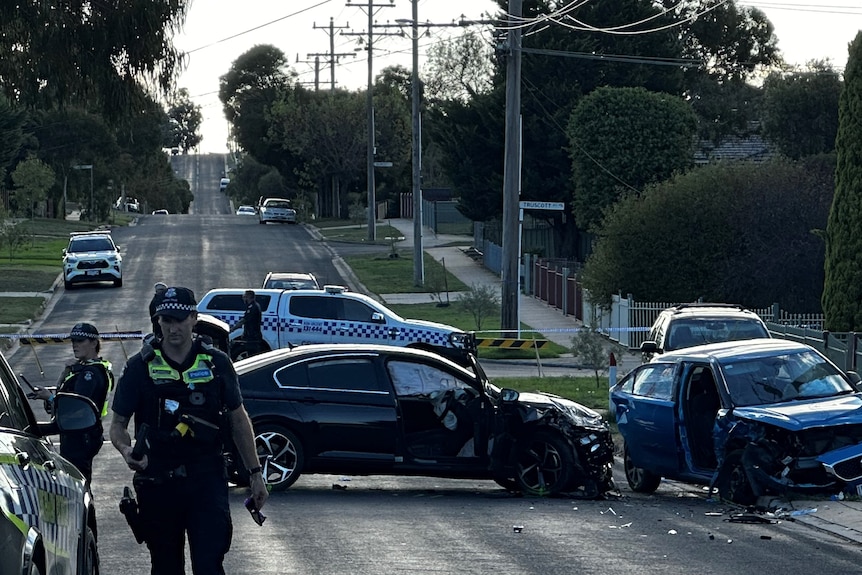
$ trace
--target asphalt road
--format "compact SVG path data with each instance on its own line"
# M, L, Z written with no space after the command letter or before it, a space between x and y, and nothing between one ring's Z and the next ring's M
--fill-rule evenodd
M706 501L701 488L667 481L653 497L630 493L619 471L616 479L623 486L622 497L598 501L522 498L509 495L491 482L423 478L303 476L291 490L273 494L263 512L269 516L263 527L256 526L242 506L245 489L231 489L234 535L225 570L233 575L306 573L565 574L696 574L735 575L746 573L801 575L813 572L849 573L858 571L859 547L791 522L749 524L729 521L732 508ZM145 329L149 326L146 310L154 281L186 285L201 295L210 288L258 286L267 271L309 270L328 283L339 281L328 247L312 240L302 226L260 226L255 218L235 216L217 185L224 164L219 155L174 157L174 168L192 180L195 197L191 215L142 216L137 225L113 232L124 251L125 287L95 286L57 292L38 331L66 331L77 321L91 321L103 331ZM130 485L132 475L108 443L95 460L93 490L97 502L103 574L149 573L147 549L136 544L117 507L124 485ZM40 385L52 384L71 352L69 345L18 350L10 359L14 369ZM104 343L103 354L120 374L126 355L137 351L138 344ZM492 373L506 366L487 366Z

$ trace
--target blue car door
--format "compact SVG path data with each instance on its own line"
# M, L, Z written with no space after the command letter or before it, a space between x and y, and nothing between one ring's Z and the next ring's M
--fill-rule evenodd
M678 365L673 363L651 363L642 366L630 373L611 390L611 401L619 430L624 439L630 455L635 465L658 475L674 475L678 473L681 459L677 430L678 426L676 405Z

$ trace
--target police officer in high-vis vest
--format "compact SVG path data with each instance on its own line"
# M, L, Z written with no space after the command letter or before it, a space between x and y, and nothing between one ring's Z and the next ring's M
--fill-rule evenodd
M224 575L223 560L230 546L232 530L224 456L225 440L232 439L250 476L251 506L260 511L268 495L255 449L251 422L243 405L236 374L229 356L192 335L197 317L195 294L185 287L168 287L156 310L163 336L130 358L118 383L112 406L111 440L135 475L133 482L137 496L139 530L150 551L153 575L180 575L184 573L185 534L188 538L193 572L197 575ZM145 441L146 450L137 458L127 426L134 415L137 441ZM146 440L140 430L145 423Z
M107 415L108 405L108 395L113 388L114 381L110 362L103 360L100 356L100 336L98 330L90 323L78 323L72 329L69 336L71 340L74 357L66 366L60 377L56 388L43 388L36 392L36 396L46 401L46 407L48 411L52 410L51 406L56 392L67 392L85 396L92 400L103 416ZM60 433L60 454L74 464L90 482L92 475L92 462L103 443L103 428L100 420L97 426L84 431Z

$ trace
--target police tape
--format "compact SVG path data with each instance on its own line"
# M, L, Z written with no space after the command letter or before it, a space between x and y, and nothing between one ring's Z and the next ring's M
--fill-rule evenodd
M586 327L578 327L574 328L557 328L535 329L507 330L484 330L476 331L477 339L481 335L499 333L499 334L512 336L525 334L576 333L586 331L593 331L604 334L607 333L624 333L647 332L652 328L648 327L602 327L598 328Z
M68 333L58 334L52 334L6 334L0 335L0 339L18 340L21 345L61 344L72 342ZM100 334L100 340L105 341L119 340L143 339L144 335L142 331L129 331L127 332L108 332Z

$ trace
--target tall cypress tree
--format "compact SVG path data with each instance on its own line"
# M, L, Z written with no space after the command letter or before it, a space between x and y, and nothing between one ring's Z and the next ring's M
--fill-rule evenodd
M862 31L849 46L849 56L845 71L845 80L839 103L839 125L836 141L837 163L835 178L835 192L826 231L825 279L822 301L827 329L834 331L862 331Z

